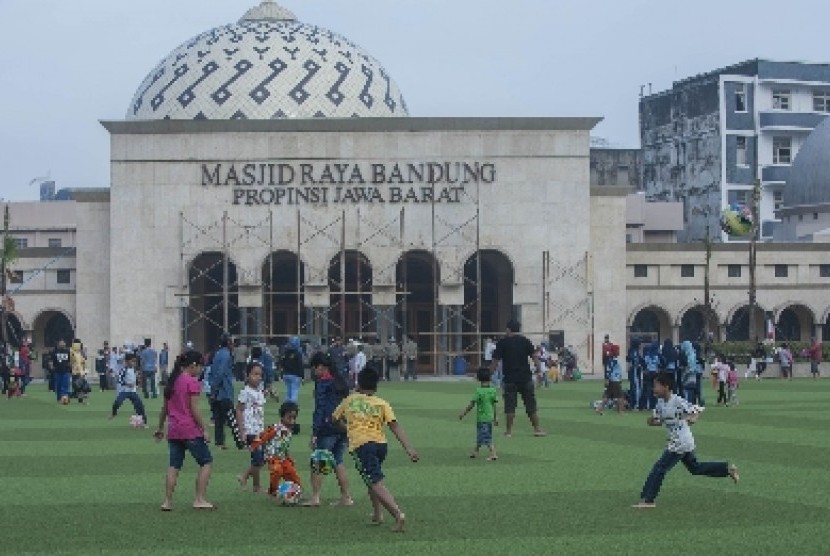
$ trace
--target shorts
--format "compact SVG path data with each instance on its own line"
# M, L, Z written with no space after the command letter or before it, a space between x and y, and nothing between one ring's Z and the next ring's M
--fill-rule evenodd
M618 399L623 397L621 382L615 381L609 381L605 393L605 397L608 399Z
M819 362L812 360L811 361L811 373L816 375L819 371Z
M366 485L370 487L384 479L384 475L382 471L382 466L387 454L387 444L383 443L369 442L358 447L352 452L355 462L356 468Z
M292 458L281 458L275 457L268 460L269 474L269 494L276 495L280 480L284 480L293 482L298 485L301 485L301 480L296 471Z
M479 447L484 446L491 447L493 442L492 439L493 422L477 422L476 446Z
M258 467L264 466L265 462L264 448L264 444L261 444L259 447L251 451L251 466ZM257 435L246 435L246 445L249 446L259 437Z
M197 438L190 440L168 440L169 454L169 466L178 470L182 468L186 451L188 451L200 467L202 467L212 462L212 457L206 442L203 438Z
M525 410L528 415L535 413L537 409L534 387L532 380L521 383L504 382L503 387L503 394L505 406L504 410L506 414L514 414L517 407L517 395L521 395Z
M334 457L335 465L342 465L348 438L344 435L328 435L318 437L316 441L316 448L330 451Z

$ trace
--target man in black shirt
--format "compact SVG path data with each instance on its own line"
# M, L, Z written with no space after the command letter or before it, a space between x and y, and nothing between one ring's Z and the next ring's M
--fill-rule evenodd
M56 348L52 354L55 389L57 400L62 404L68 404L70 391L70 376L71 372L70 355L69 351L64 340L60 340Z
M520 323L514 320L507 322L507 336L498 341L490 367L492 373L501 360L502 365L504 401L505 407L506 425L505 436L511 436L517 405L517 396L521 395L525 409L533 427L535 436L545 436L545 432L540 428L531 369L527 360L532 357L534 368L538 368L539 360L533 345L527 338L520 334Z

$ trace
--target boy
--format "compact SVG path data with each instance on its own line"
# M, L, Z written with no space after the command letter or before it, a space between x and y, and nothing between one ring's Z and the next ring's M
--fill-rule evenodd
M136 355L131 353L126 355L125 362L126 366L121 372L117 378L117 396L112 407L112 412L108 419L111 420L117 415L118 410L126 399L130 400L136 414L142 417L144 423L143 427L148 428L146 415L143 403L137 394L136 381Z
M277 497L279 484L281 479L292 482L301 487L301 481L288 451L292 437L292 433L298 414L298 405L294 402L286 401L279 408L280 422L269 427L250 443L250 451L255 451L263 444L265 444L265 460L268 465L270 478L268 494Z
M346 420L349 449L355 460L356 466L368 489L368 494L373 506L372 523L377 525L382 523L382 508L386 508L397 521L393 531L402 533L405 529L405 515L398 506L391 492L385 487L384 476L381 466L387 454L387 443L382 426L387 425L399 441L413 463L419 461L419 455L411 446L403 429L398 423L390 405L384 400L374 395L377 389L379 375L373 366L367 366L357 376L358 389L339 404L332 415L334 421Z
M606 381L605 379L606 388L601 403L595 410L602 416L603 410L607 405L608 400L615 399L618 413L622 412L625 404L624 400L624 396L621 384L622 378L622 371L617 354L611 358L606 368ZM619 353L619 346L613 346L613 353Z
M498 426L495 409L498 399L497 390L491 385L489 369L481 367L477 372L477 379L480 383L472 399L466 408L459 416L460 421L473 407L477 408L476 420L477 426L476 446L469 458L476 458L479 454L480 446L487 446L489 453L488 461L496 461L497 457L492 438L493 425Z
M715 477L730 477L736 484L739 480L738 468L725 462L698 462L695 452L695 444L689 425L696 422L704 408L691 404L673 393L674 379L672 373L660 372L655 379L655 391L658 401L652 416L646 421L649 426L665 425L668 432L668 445L652 469L646 480L640 495L640 502L631 507L636 508L656 508L655 501L665 476L681 460L691 474Z

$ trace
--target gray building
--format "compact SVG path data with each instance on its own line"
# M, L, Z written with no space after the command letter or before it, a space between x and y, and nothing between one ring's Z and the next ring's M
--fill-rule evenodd
M732 203L746 204L751 200L753 185L756 179L761 181L760 217L762 239L772 239L777 220L775 211L782 207L790 167L800 147L810 133L830 111L830 65L771 61L755 59L675 82L671 89L641 98L639 105L641 141L643 150L643 187L649 200L678 200L683 203L684 230L679 236L679 241L696 241L706 236L707 223L713 240L730 241L729 237L719 232L718 217L723 207Z

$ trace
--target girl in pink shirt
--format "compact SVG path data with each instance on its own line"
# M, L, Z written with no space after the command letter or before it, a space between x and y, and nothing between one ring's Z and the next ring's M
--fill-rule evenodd
M200 467L197 477L195 498L193 504L193 509L215 509L215 506L206 500L205 495L211 472L212 458L205 439L204 426L198 407L201 385L197 377L202 373L202 354L190 350L176 359L172 372L164 389L164 402L160 415L158 428L153 435L159 441L164 438L164 424L168 424L167 434L169 450L169 465L166 476L165 498L161 506L162 511L172 511L172 497L186 452L190 453Z

